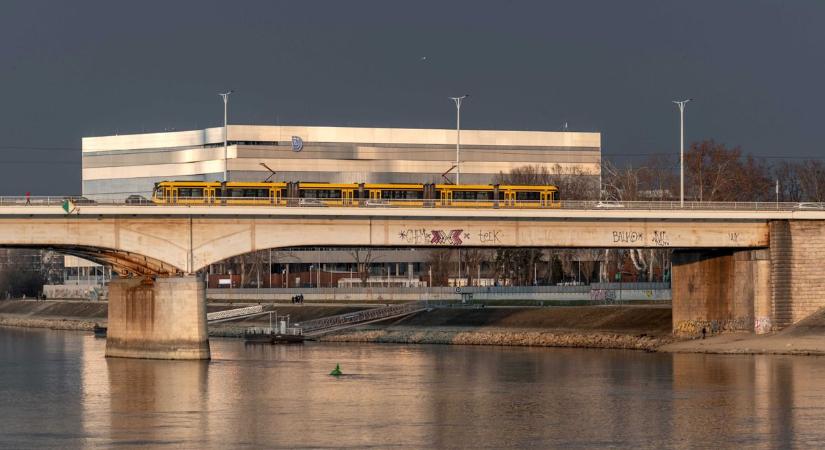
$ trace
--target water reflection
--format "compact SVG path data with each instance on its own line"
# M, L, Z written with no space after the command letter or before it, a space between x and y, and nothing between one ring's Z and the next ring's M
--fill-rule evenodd
M674 355L619 351L485 347L312 344L301 346L246 346L235 340L212 340L212 362L148 361L103 358L104 342L80 333L0 329L0 415L0 445L5 447L50 446L168 445L174 447L220 448L377 446L422 447L550 447L554 446L679 447L825 447L825 359L797 357ZM346 375L337 379L327 374L339 362Z

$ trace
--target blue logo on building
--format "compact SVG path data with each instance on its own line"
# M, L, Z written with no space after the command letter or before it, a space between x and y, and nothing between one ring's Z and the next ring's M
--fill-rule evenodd
M292 136L291 140L292 144L292 150L296 152L298 152L302 150L303 146L303 140L298 136Z

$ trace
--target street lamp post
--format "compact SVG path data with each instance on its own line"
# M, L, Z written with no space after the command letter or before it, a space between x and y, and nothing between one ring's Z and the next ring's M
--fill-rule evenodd
M684 109L686 104L693 99L685 99L687 100L675 101L672 102L678 106L680 113L680 207L684 208Z
M456 122L457 137L456 144L456 160L455 164L456 170L456 185L460 184L460 110L461 104L463 99L467 98L470 95L468 94L458 97L448 97L453 100L456 106L457 117Z
M224 105L224 128L223 132L224 144L224 163L223 180L224 182L228 181L227 170L227 161L228 155L227 144L227 133L228 111L228 101L229 95L233 93L233 90L229 90L228 92L217 94L222 97Z

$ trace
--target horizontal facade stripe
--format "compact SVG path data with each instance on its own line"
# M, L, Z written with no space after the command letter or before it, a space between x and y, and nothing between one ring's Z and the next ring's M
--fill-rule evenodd
M295 152L288 148L269 146L239 146L228 146L227 153L233 158L261 158L294 160L307 159L358 160L366 161L387 159L391 160L408 159L435 161L454 161L456 149L431 146L423 146L415 149L394 147L392 148L342 145L333 147L307 146L300 152ZM467 147L461 149L461 161L515 162L534 163L600 163L600 153L598 149L573 148L565 149L500 149ZM131 166L137 165L199 162L216 159L223 159L224 149L220 148L204 148L120 154L92 155L84 154L82 159L84 168Z
M306 143L345 143L374 145L383 144L443 145L455 144L457 131L449 129L369 128L346 127L272 126L240 125L229 125L226 138L231 141L290 142L293 136L299 136ZM201 130L94 137L82 138L83 153L129 149L144 149L186 147L223 143L224 131L222 127ZM543 147L582 147L601 148L600 133L586 132L509 131L501 130L461 130L461 142L467 146L478 145Z
M448 170L451 164L440 161L390 160L373 160L369 161L318 159L287 160L281 159L244 159L228 159L228 171L249 171L265 173L269 172L259 164L264 163L277 172L292 172L296 171L330 173L346 172L361 173L380 172L403 173L442 173ZM171 178L208 173L222 172L224 167L223 159L180 164L164 164L115 167L82 168L83 180L137 178L150 176ZM515 168L524 166L524 162L484 162L468 161L461 164L462 176L466 173L491 174L506 173ZM558 165L565 173L578 168L591 175L599 175L600 165L593 163L533 163L552 170Z

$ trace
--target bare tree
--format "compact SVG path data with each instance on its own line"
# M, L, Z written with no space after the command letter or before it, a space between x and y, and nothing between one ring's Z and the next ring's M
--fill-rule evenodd
M360 281L360 285L362 286L366 284L369 277L370 268L373 261L373 253L372 248L354 248L356 249L351 249L350 254L353 258L355 262L358 276Z
M432 279L431 280L432 286L448 286L449 282L450 270L453 250L447 249L436 249L431 251L428 263L428 269L432 275Z
M799 164L796 170L802 192L802 196L805 201L817 202L821 202L825 201L825 164L818 160L808 160Z
M463 265L466 269L467 279L467 285L472 286L479 273L482 262L487 258L487 254L484 250L478 249L467 249L462 252Z
M494 184L513 185L552 185L558 187L562 199L573 200L582 200L598 198L598 183L595 174L589 173L579 166L573 166L566 169L559 164L554 164L550 170L544 165L527 165L514 168L507 174L499 173L494 180Z
M798 202L802 200L803 191L798 171L798 163L781 162L773 168L773 172L775 179L779 184L779 200L785 202Z

